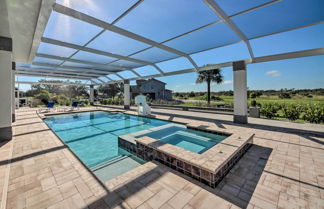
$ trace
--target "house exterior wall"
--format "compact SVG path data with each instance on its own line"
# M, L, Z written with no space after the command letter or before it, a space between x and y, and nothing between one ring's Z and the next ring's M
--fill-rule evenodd
M133 90L131 94L132 99L133 98L139 94L141 93L145 95L149 94L153 100L172 100L172 91L165 89L165 83L152 79L152 80L137 82L139 90L137 93L137 91L134 87L130 90Z
M160 92L164 90L165 88L165 84L159 82L155 82L152 80L150 81L149 81L141 85L140 90L143 93L152 93L152 92L156 93L160 91Z

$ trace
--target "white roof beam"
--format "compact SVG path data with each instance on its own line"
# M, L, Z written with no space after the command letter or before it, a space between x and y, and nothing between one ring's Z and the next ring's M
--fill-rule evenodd
M299 58L304 57L311 56L324 55L324 48L317 48L315 49L298 51L274 55L265 56L261 57L256 57L253 59L244 60L246 64L257 63L273 61L287 59ZM211 69L227 67L231 66L234 61L232 62L228 62L215 64L211 64L200 67L199 66L199 71L211 70ZM193 68L187 68L189 69L184 69L176 71L170 72L165 72L164 76L178 75L179 74L192 73ZM159 77L163 77L163 75L157 74L154 75L144 76L142 77L144 78ZM122 82L122 80L116 80L112 82L108 82L111 83ZM138 78L132 78L128 80L136 80L140 78Z
M86 64L101 68L108 70L112 70L112 68L114 68L118 70L131 70L128 68L118 66L102 64L94 62L87 61L76 59L60 57L61 56L57 56L46 54L40 53L36 53L36 57L41 57L43 58L52 59L64 61L78 63L82 64Z
M42 82L38 82L22 81L17 81L14 83L19 84L30 84L32 85L37 84L41 84L56 85L69 85L84 86L89 86L89 84L78 83L66 82L49 82L51 81L45 82L46 81Z
M114 80L107 76L104 77L111 81L112 81Z
M71 76L81 78L88 78L86 79L94 78L98 78L95 76L87 75L83 75L71 74L59 72L45 72L41 70L18 70L19 73L32 73L46 75L54 75Z
M240 38L240 39L244 41L247 47L250 54L251 58L254 58L254 55L249 41L245 35L243 33L232 21L226 14L219 6L214 0L204 0L205 3L221 18Z
M141 3L145 0L140 0L138 1L123 13L116 19L111 23L114 24L124 17L125 16L135 8ZM98 33L86 43L82 46L85 47L89 45L89 44L103 33L107 30L104 29L102 30ZM68 57L70 58L74 56L74 55L80 51L81 50L76 50L76 52L75 52ZM61 65L65 62L66 62L65 60L59 65Z
M312 56L320 55L324 55L324 48L317 48L315 49L305 50L292 52L279 54L266 56L258 57L257 57L250 61L250 63L258 63L272 61L288 59L305 57Z
M133 69L129 70L134 74L140 78L142 78L142 76L134 70Z
M29 54L28 62L32 62L32 61L34 58L37 50L41 41L41 38L44 32L49 18L52 11L52 8L55 2L55 0L42 0L39 12L37 21L34 32L32 44L30 49Z
M244 14L258 9L274 4L283 1L281 0L273 0L262 4L246 10L240 12L232 15L228 17L230 18Z
M162 44L167 43L165 42L171 41L176 39L187 35L203 29L215 24L217 24L224 21L221 19L216 21L215 21L202 26L198 28L196 28L192 30L179 35L171 38L160 43ZM272 0L272 1L264 3L265 4L259 5L257 6L229 16L229 18L230 18L243 14L253 11L257 9L271 5L278 2L283 1L281 0ZM147 50L153 48L153 46L151 46L144 49L138 51L128 56L131 56ZM229 45L231 45L234 43L229 43L231 44L228 44L216 47L213 47L209 49L202 50L202 51L206 51L212 49L221 47ZM200 52L196 52L192 54L199 53ZM242 40L238 41L241 42ZM235 43L237 43L236 41ZM165 61L167 61L166 59Z
M94 49L93 48L83 47L79 45L69 43L48 38L42 37L42 42L60 46L76 49L80 49L79 50L88 52L105 56L109 57L118 58L116 59L126 60L132 62L138 63L146 65L151 65L152 63L146 61L128 57L107 52Z
M30 71L32 70L41 71L45 73L53 73L51 72L56 73L67 74L72 75L70 74L81 75L95 77L105 76L103 75L105 74L92 74L81 72L60 70L54 69L38 68L29 68L21 67L17 67L17 69L24 71Z
M98 19L88 15L72 9L59 4L54 4L53 10L57 12L80 20L102 28L116 33L127 37L153 46L172 53L185 57L190 61L195 68L199 67L197 65L189 55L185 53L175 49L159 43L147 38L141 36L121 28Z
M18 71L14 73L19 76L39 77L56 78L72 79L83 80L89 80L90 78L81 77L77 76L58 75L56 74L50 75L42 73L23 72L20 72Z
M99 83L93 79L90 79L91 82L97 85L99 85Z
M97 70L88 68L84 68L71 66L62 66L50 64L36 62L32 63L32 64L36 66L47 67L63 69L66 69L71 71L80 72L89 72L99 74L104 74L106 75L112 73L116 73L114 72L101 70Z
M62 46L70 48L77 49L84 51L109 57L113 57L118 59L125 60L136 63L139 63L145 65L153 65L153 63L142 60L137 59L125 56L115 54L107 52L94 49L86 47L83 47L78 45L60 41L48 38L42 37L42 42L60 46Z
M254 37L249 39L250 40L252 40L264 37L270 36L276 34L283 33L299 29L307 27L309 27L324 23L324 21L319 21L317 22L305 25L303 25L287 29L274 32L267 34Z
M98 80L102 82L103 83L107 83L101 79L97 78L96 79Z
M114 74L123 80L125 80L125 78L117 73Z

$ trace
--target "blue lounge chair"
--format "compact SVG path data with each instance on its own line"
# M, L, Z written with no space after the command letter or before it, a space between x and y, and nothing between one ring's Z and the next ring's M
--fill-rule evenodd
M79 109L79 102L77 101L76 101L72 102L72 104L70 110Z
M69 108L66 110L71 111L75 109L79 109L79 102L72 102L71 107L67 107Z
M48 112L52 110L53 109L54 109L55 102L48 102L47 105L48 106L39 110L40 111L47 111Z

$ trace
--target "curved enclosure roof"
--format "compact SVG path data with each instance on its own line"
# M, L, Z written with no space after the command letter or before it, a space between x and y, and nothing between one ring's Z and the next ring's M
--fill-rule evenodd
M162 76L202 70L201 66L208 64L230 63L237 60L248 60L252 62L268 60L263 56L268 56L305 50L311 55L315 52L306 50L315 49L317 54L323 54L324 39L321 44L311 41L316 37L322 36L324 31L324 0L171 0L95 0L56 0L54 4L40 42L31 64L17 63L18 74L26 74L38 76L49 74L74 79L90 80L94 83L113 82L120 80ZM174 63L179 69L171 69Z

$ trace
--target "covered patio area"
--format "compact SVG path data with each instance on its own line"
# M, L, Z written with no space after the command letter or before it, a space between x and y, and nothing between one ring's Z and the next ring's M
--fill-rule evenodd
M3 143L0 149L1 161L0 173L1 193L1 206L7 208L215 208L216 204L218 208L322 208L324 203L323 190L323 178L324 144L323 131L321 137L310 133L306 134L289 133L289 129L270 127L266 130L247 125L237 125L233 123L223 123L219 121L212 121L206 117L202 116L197 120L162 112L154 114L157 118L175 121L217 130L251 131L255 133L253 146L249 150L215 189L209 187L157 162L149 162L133 170L107 182L103 183L99 181L54 134L36 114L36 109L22 108L17 111L17 119L13 126L14 136L13 140ZM103 108L94 110L116 111L115 109Z
M311 41L314 34L321 35L323 30L323 2L319 0L267 0L247 1L203 0L152 1L146 0L105 1L45 0L16 1L4 0L0 4L0 208L88 208L92 209L111 208L213 209L218 208L324 208L324 125L298 123L249 118L247 93L248 89L247 73L249 65L289 59L292 63L295 58L324 55L323 45L298 42L291 44L284 40L298 40L301 34ZM43 119L49 115L40 113L39 108L17 107L15 100L16 84L43 84L62 85L54 82L17 80L18 77L69 79L63 85L80 85L89 87L89 97L91 106L72 111L68 113L94 112L121 113L138 117L136 111L130 104L130 82L134 80L163 77L230 67L233 75L234 115L227 115L152 108L152 118L178 123L207 132L219 133L248 134L254 138L249 141L249 149L238 157L233 154L220 163L224 168L231 156L236 160L213 188L178 171L155 160L147 161L133 169L107 181L100 180L85 163ZM95 105L95 88L101 84L124 83L124 105L111 107ZM219 143L230 150L241 148L233 144ZM270 43L278 47L272 51L266 49ZM222 150L212 156L229 154ZM67 114L59 109L53 114ZM215 159L202 159L209 162ZM289 34L291 39L283 36Z

